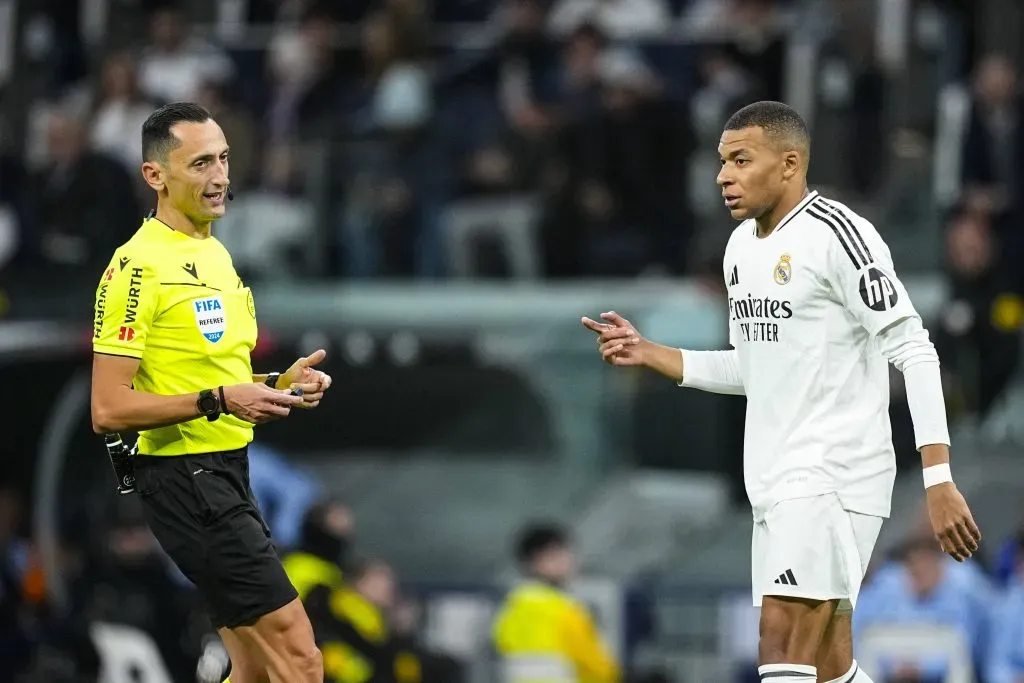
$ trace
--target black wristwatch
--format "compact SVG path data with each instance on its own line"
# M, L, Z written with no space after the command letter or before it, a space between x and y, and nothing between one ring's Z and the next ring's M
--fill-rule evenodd
M221 399L214 390L210 389L200 391L196 405L201 414L206 416L209 421L214 421L218 419L222 411Z
M281 374L280 372L270 372L266 377L264 384L273 389L277 389L276 385L279 378Z

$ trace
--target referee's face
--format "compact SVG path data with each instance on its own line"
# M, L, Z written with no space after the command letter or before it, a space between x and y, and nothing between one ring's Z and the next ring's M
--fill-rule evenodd
M717 183L721 189L724 202L732 217L737 220L756 219L771 209L780 199L784 184L785 157L771 142L761 127L751 127L746 129L724 131L719 144L721 169L717 177Z
M229 182L229 149L223 132L218 124L212 119L202 123L179 123L172 127L172 132L181 144L169 153L166 186L170 202L197 224L208 224L224 215L226 198Z

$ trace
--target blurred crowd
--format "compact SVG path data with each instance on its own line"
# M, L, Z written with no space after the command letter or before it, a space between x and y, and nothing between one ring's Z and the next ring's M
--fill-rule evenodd
M215 112L232 146L232 180L238 217L243 203L259 207L262 227L286 254L311 222L322 235L326 273L337 276L440 276L459 271L496 275L523 272L562 276L692 272L713 256L701 249L691 187L692 155L699 145L712 155L720 124L731 110L755 98L783 98L785 38L792 29L792 3L776 0L403 0L344 2L272 0L209 3L244 7L220 33L194 21L193 2L144 2L145 11L116 18L100 46L86 45L79 31L79 3L38 3L40 39L51 43L34 56L43 79L30 99L20 137L6 140L0 182L8 234L0 260L52 267L92 268L137 226L139 217L154 201L141 183L139 127L159 103L183 99L198 101ZM527 225L532 234L529 264L516 250L493 240L494 223ZM468 222L470 264L461 262L450 235ZM301 271L303 254L294 255L294 268ZM699 181L712 188L713 170ZM15 102L11 84L3 95Z

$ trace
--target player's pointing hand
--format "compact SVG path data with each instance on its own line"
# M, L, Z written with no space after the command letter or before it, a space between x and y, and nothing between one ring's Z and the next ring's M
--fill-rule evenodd
M598 322L587 317L580 319L583 325L597 334L597 341L599 353L604 361L610 364L618 366L639 366L644 364L644 339L630 322L614 312L607 312L600 315L603 322Z

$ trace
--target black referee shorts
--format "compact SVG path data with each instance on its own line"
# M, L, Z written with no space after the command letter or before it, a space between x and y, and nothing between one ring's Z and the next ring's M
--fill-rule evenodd
M136 462L137 486L146 520L157 540L187 578L194 583L210 609L215 626L231 628L253 624L258 618L287 604L298 597L272 544L270 531L258 509L250 487L247 451L243 450L184 456L138 456Z

